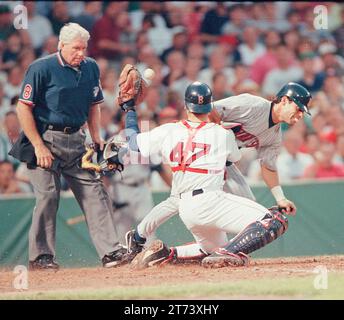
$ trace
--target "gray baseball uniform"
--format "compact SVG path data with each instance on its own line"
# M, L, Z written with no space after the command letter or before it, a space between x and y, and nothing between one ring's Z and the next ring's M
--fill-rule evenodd
M276 170L276 160L281 148L281 135L280 124L271 125L271 102L261 97L248 94L242 94L213 102L214 106L220 115L223 123L224 127L233 130L239 147L253 147L257 149L258 154L258 158L264 166L272 170ZM170 217L179 212L179 197L173 195L155 207L144 219L138 226L137 229L140 235L145 238L149 237L152 232ZM228 183L225 184L224 191L255 200L254 196L243 176L234 164L226 167L227 179Z

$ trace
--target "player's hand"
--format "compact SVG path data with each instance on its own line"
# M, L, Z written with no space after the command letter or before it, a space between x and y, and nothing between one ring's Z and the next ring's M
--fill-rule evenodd
M48 148L47 148L43 143L36 146L35 147L35 153L37 160L37 166L44 168L51 168L54 157Z
M282 212L285 214L294 216L296 213L297 208L296 208L295 204L291 201L287 199L283 199L279 201L278 200L277 204L280 209L282 209Z
M99 151L103 151L105 143L105 141L103 139L99 138L100 139L96 139L93 141L97 146L98 144L99 150Z

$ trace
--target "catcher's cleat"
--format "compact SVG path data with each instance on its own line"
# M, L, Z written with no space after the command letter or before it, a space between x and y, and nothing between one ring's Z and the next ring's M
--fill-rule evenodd
M176 253L174 248L169 249L161 240L155 240L149 247L137 255L133 261L131 262L131 266L138 269L143 268L151 267L157 265L163 265L169 262L176 260Z
M245 254L241 252L240 252L236 254L230 252L223 248L218 248L220 249L215 250L212 254L206 257L202 260L202 266L206 268L220 268L229 266L234 267L247 266L249 263L249 257Z
M47 254L41 254L43 255L39 255L34 261L29 261L29 270L33 271L34 270L53 270L57 271L59 269L59 265L54 261L54 259L53 255Z
M103 267L108 268L117 267L130 262L128 259L129 258L128 256L127 249L121 245L119 245L119 249L116 250L103 257L102 260Z
M141 252L142 252L145 242L146 241L139 241L135 239L135 230L131 230L127 232L125 236L127 249L128 256L128 260L131 261Z

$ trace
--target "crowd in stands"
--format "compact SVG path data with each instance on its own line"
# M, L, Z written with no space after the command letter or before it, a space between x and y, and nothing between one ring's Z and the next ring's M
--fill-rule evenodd
M0 1L0 194L31 192L24 166L7 154L21 130L16 114L15 108L24 74L30 64L36 59L56 52L60 28L67 22L77 22L91 33L87 54L94 58L99 65L105 100L101 107L103 139L107 139L124 127L121 114L115 104L117 83L121 68L127 63L135 64L141 72L148 67L153 69L156 75L148 91L146 99L138 108L139 119L149 121L149 128L184 117L183 97L186 86L197 80L207 83L212 88L215 101L243 93L249 93L271 99L286 82L295 81L309 89L313 97L310 107L311 114L291 128L283 127L283 149L278 159L281 182L312 178L344 178L344 5L338 2L217 2L203 1L161 2L41 1ZM255 150L245 150L240 165L242 172L252 182L261 180ZM28 29L15 29L15 5L25 5L28 16ZM325 27L316 29L314 20L317 16L313 7L325 5Z

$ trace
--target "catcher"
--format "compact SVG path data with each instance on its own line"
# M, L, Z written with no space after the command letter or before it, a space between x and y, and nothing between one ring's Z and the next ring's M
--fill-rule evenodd
M188 119L177 123L169 123L158 127L149 132L140 133L135 110L135 96L126 101L121 100L120 104L122 109L126 112L126 123L128 147L132 150L140 152L145 157L155 154L160 154L171 167L173 172L172 194L178 195L180 201L179 205L180 217L195 239L203 254L202 264L206 267L241 266L247 264L248 260L247 254L252 252L264 246L283 234L287 229L288 223L286 218L277 210L270 210L251 200L223 192L225 161L237 162L240 158L240 153L236 144L233 132L208 121L208 115L212 108L212 94L210 88L205 84L196 81L188 87L185 94ZM159 239L144 255L140 255L132 262L148 266L176 259L176 251L168 249ZM231 242L227 241L227 232L238 234Z

